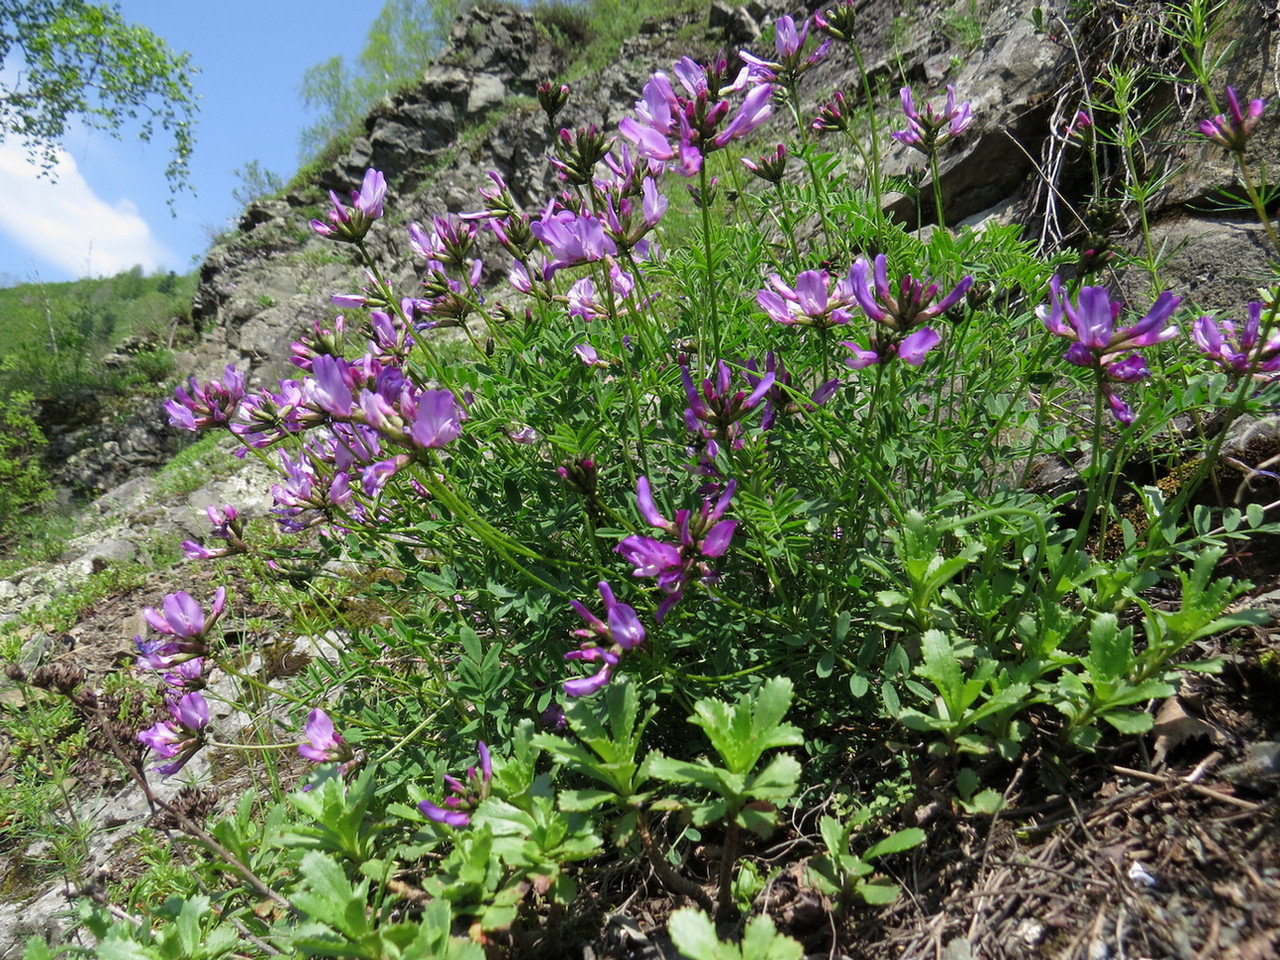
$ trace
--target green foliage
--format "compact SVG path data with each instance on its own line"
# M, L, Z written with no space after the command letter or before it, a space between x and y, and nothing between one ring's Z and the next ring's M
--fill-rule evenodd
M855 899L867 904L891 904L897 900L901 892L898 885L870 879L874 872L873 861L882 856L903 852L918 846L926 839L924 831L918 828L909 828L899 831L872 845L860 855L851 851L851 838L870 818L870 810L862 808L844 824L837 817L825 816L819 821L819 830L826 852L806 861L809 879L823 892L836 898L842 909L847 911Z
M117 134L139 120L138 137L148 142L159 129L173 138L173 147L166 175L173 190L188 186L188 161L193 148L193 122L199 105L190 80L195 71L186 53L176 53L148 29L124 21L118 6L73 0L4 0L0 5L0 62L8 67L0 87L0 139L9 134L24 141L31 157L50 173L57 163L58 145L74 122Z
M800 960L804 953L803 947L798 941L778 933L772 919L766 915L757 916L747 923L740 944L725 943L719 939L713 922L705 913L691 908L683 908L672 915L669 922L669 934L682 955L690 960Z
M91 394L131 393L143 387L157 394L173 371L170 347L179 328L188 322L197 276L193 273L179 277L171 272L145 276L138 266L109 278L87 279L63 283L31 283L0 289L0 398L19 389L64 405ZM150 345L130 356L125 366L112 370L102 366L102 358L125 338L138 338Z
M1036 312L1061 258L1042 256L1015 226L908 233L881 212L882 181L860 133L845 146L803 131L792 161L804 170L775 187L742 183L737 155L708 155L690 193L662 182L672 201L655 234L665 255L639 264L623 237L611 257L537 270L518 308L499 310L451 263L438 318L466 314L452 343L416 327L412 348L346 312L348 338L378 337L381 371L317 362L298 402L301 418L267 439L290 456L277 492L283 521L304 538L247 536L256 602L284 606L299 632L326 637L334 652L313 662L284 694L301 710L323 703L341 737L305 752L328 756L303 790L274 803L249 795L210 829L199 889L271 953L348 957L471 956L508 942L537 952L547 931L571 926L584 888L629 857L645 857L656 881L705 910L676 912L669 933L692 960L798 957L801 948L760 916L747 921L741 943L721 942L714 925L751 906L773 878L742 840L789 823L811 845L803 876L846 910L896 901L886 861L926 842L922 829L901 827L902 808L921 799L917 756L928 755L955 788L935 800L955 816L992 814L1008 802L1010 768L1074 758L1151 727L1146 702L1172 690L1200 643L1262 617L1232 608L1245 587L1219 569L1231 541L1278 532L1264 507L1193 506L1233 419L1270 410L1280 386L1204 367L1175 341L1143 347L1144 385L1072 362ZM168 909L142 908L139 922L91 918L121 956L147 956L206 930L183 919L189 889ZM1099 81L1115 124L1106 143L1130 164L1151 127L1133 114L1150 101L1149 79L1120 64ZM1075 463L1085 502L1031 493L1026 479L1045 454ZM544 34L591 33L595 54L608 48L610 7L553 9ZM851 816L841 787L850 756L873 755L890 738L907 746L858 787L867 797ZM884 254L883 310L850 292L870 250ZM255 711L276 697L213 637L208 659L242 676ZM1218 419L1228 422L1206 448L1183 448L1168 424ZM794 286L810 291L787 301L810 311L823 294L842 299L840 314L781 313L769 297ZM948 310L916 313L892 297L959 286ZM1140 207L1162 174L1121 169L1117 186ZM205 440L169 474L194 483L212 450ZM928 319L937 348L909 355L905 328ZM277 742L264 723L258 749L294 750L298 724L284 721ZM591 322L570 310L589 282L597 301ZM398 302L363 245L353 245L392 305ZM1280 320L1280 305L1265 304L1263 343ZM1134 259L1157 280L1161 258L1147 251ZM1179 599L1156 604L1153 591L1163 581ZM1134 417L1107 419L1123 397ZM457 415L433 423L434 404Z
M281 193L286 183L280 176L264 166L255 158L234 170L233 174L239 182L232 194L233 199L242 206L247 206L252 203Z
M23 528L23 521L53 498L53 493L39 456L46 440L34 416L33 398L30 393L18 392L0 402L0 544L3 544Z

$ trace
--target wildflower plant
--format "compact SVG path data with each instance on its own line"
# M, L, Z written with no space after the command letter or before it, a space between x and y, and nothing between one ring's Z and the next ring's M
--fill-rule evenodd
M1169 423L1223 408L1228 421L1274 402L1276 301L1255 301L1245 322L1186 317L1175 290L1138 303L1072 276L1011 227L946 229L938 153L973 122L973 108L949 87L944 106L924 105L906 88L898 142L929 155L939 224L927 242L883 217L875 114L835 96L821 118L826 132L872 135L820 154L797 108L789 142L745 143L815 62L853 44L853 5L845 0L808 23L779 19L772 55L680 61L652 76L619 130L551 130L547 145L557 189L525 211L495 172L471 212L395 229L385 178L373 170L313 228L323 239L351 244L362 260L361 294L338 294L342 318L315 327L292 348L293 376L251 389L233 367L217 382L180 387L167 409L177 428L228 433L276 472L269 534L244 523L235 505L209 508L210 544L184 546L193 563L248 568L320 636L339 624L337 657L312 663L248 750L296 754L307 761L308 785L227 815L207 833L225 885L224 912L270 949L347 956L469 956L542 930L538 914L565 918L584 880L615 857L643 856L666 892L724 920L732 917L755 870L746 836L797 823L813 849L804 871L842 905L889 902L898 891L875 870L924 840L919 830L858 813L840 774L850 749L882 741L886 726L959 784L955 811L996 809L1010 768L1030 747L1079 752L1150 727L1145 702L1169 688L1194 644L1260 617L1232 606L1242 587L1216 570L1232 540L1275 530L1265 510L1191 504L1210 468L1192 467L1172 494L1126 480L1138 457L1162 470L1218 450L1173 451ZM235 615L235 601L220 588L207 608L183 592L146 611L136 670L159 690L159 720L136 735L171 776L217 736L202 686L225 673L245 698L280 696L216 635ZM1080 464L1084 507L1035 494L1024 481L1041 457L1069 454ZM366 240L376 229L405 247L422 281L395 291ZM1213 124L1212 141L1234 152L1266 117L1252 104ZM686 912L676 928L706 956L720 955L701 918ZM538 97L551 123L573 92L548 82ZM832 790L822 818L801 816L807 790ZM1179 604L1156 607L1149 591L1159 580L1180 585ZM731 217L721 178L745 192ZM757 180L742 189L738 141ZM446 326L461 332L459 351L440 349ZM694 239L669 243L682 212ZM775 933L756 922L752 936L773 951ZM787 158L803 157L807 179L787 175ZM793 221L767 215L794 195ZM714 863L691 832L714 838Z

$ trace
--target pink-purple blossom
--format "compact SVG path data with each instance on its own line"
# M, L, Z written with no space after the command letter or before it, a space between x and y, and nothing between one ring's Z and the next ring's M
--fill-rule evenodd
M175 389L174 398L165 402L164 407L169 414L169 425L195 432L217 427L229 427L241 400L245 397L245 385L244 374L237 371L233 364L227 364L221 381L211 380L201 385L194 376L190 378L190 392L181 387Z
M247 552L249 548L243 539L243 523L235 506L227 505L221 508L210 504L205 510L212 526L211 535L215 538L225 542L227 546L211 549L188 539L182 542L182 547L186 556L190 559L207 559L218 558Z
M426 390L416 394L407 388L401 396L400 405L401 412L408 424L408 435L416 446L428 449L436 449L447 445L460 435L462 414L454 395L449 390Z
M203 745L204 739L203 731L209 721L209 707L203 696L198 692L191 692L177 699L167 699L165 705L171 717L137 733L137 739L162 759L173 759L172 763L155 765L153 769L164 776L168 776L179 771Z
M468 769L465 782L448 775L443 777L451 795L444 800L443 807L425 799L419 803L419 809L428 819L453 827L465 827L470 825L470 814L489 794L493 772L490 752L485 743L481 740L477 745L480 761L479 770L474 766Z
M923 112L917 110L910 86L901 87L900 94L903 111L908 124L906 129L890 133L894 139L923 153L932 154L944 143L959 136L971 123L973 118L968 100L957 106L954 87L948 84L945 106L938 110L930 103L926 103Z
M771 320L786 325L794 325L824 329L848 323L850 314L847 308L854 302L853 290L847 278L838 278L833 287L830 275L824 270L806 270L799 273L793 286L786 284L777 273L767 278L773 289L762 289L756 293L756 302Z
M603 621L577 600L570 601L573 608L586 623L586 627L574 631L574 635L582 640L579 649L565 653L565 659L602 663L601 669L591 676L567 681L562 686L568 696L581 696L593 694L607 684L621 656L645 642L646 633L634 609L629 605L618 602L607 581L599 581L598 588L605 605L605 617Z
M730 480L716 501L705 500L697 513L684 509L678 510L673 519L667 519L656 506L648 478L643 476L637 480L637 509L650 526L677 540L676 544L636 534L626 537L615 549L633 566L633 575L640 578L656 577L658 590L665 595L658 608L656 617L659 622L681 598L688 584L696 580L712 584L720 575L706 561L722 558L730 543L738 522L723 518L736 488L736 481Z
M667 76L660 72L653 75L643 88L642 97L635 105L635 117L623 118L618 131L635 145L640 155L648 159L665 163L687 178L698 175L706 155L751 132L767 119L771 111L772 87L766 83L751 87L728 122L724 122L732 109L730 101L716 98L747 87L748 71L745 67L732 83L727 83L727 63L721 58L710 66L703 66L684 56L672 69L686 93L678 95Z
M1229 117L1221 114L1209 119L1202 120L1200 124L1200 132L1211 141L1238 153L1243 153L1248 140L1256 130L1266 106L1266 102L1261 99L1252 99L1246 108L1242 110L1234 87L1228 86L1226 90Z
M807 18L798 30L792 16L784 15L775 20L775 35L774 42L777 59L772 61L755 56L744 50L739 52L739 57L749 66L751 82L768 82L779 81L787 85L793 85L803 73L822 60L828 52L832 42L830 37L824 38L820 45L806 57L802 53L812 24Z
M878 325L871 333L869 348L854 340L842 343L854 354L844 362L855 370L896 358L915 367L921 365L927 353L940 343L941 335L931 327L918 325L937 318L961 302L973 283L973 276L966 276L947 294L935 302L940 289L935 282L915 278L906 273L892 286L888 280L886 256L881 254L871 263L860 257L851 267L847 279L849 291L866 316Z
M1192 328L1192 337L1202 353L1220 366L1236 374L1258 376L1270 374L1280 369L1280 334L1272 324L1268 338L1263 339L1262 321L1265 305L1258 300L1248 304L1248 316L1244 323L1238 326L1232 320L1217 320L1208 316L1199 316Z
M190 640L204 637L224 612L226 601L226 588L219 586L207 618L200 604L184 591L166 595L163 600L161 610L151 607L143 608L142 613L148 624L160 633Z
M606 233L604 224L598 217L576 214L570 210L554 211L554 202L545 209L542 218L529 224L532 234L547 247L551 257L542 279L547 280L562 268L602 260L606 256L617 256L617 245Z
M763 155L754 161L745 157L741 159L742 164L757 177L767 182L775 184L779 183L784 177L787 160L787 151L785 145L780 143L772 153Z
M345 242L357 242L363 240L374 222L384 215L383 204L387 190L384 174L370 168L365 174L360 188L351 192L352 209L348 210L334 191L330 191L332 208L328 216L328 223L318 220L311 220L311 229L321 236Z
M1050 283L1050 305L1036 308L1036 314L1051 333L1073 341L1063 357L1072 364L1097 370L1100 376L1100 388L1116 419L1123 424L1132 423L1135 418L1132 408L1113 391L1112 383L1134 383L1151 375L1144 358L1135 350L1172 339L1180 331L1168 322L1181 300L1168 291L1161 293L1147 314L1129 326L1117 329L1116 324L1123 306L1120 301L1113 301L1106 288L1095 286L1082 287L1073 304L1058 277L1054 276Z

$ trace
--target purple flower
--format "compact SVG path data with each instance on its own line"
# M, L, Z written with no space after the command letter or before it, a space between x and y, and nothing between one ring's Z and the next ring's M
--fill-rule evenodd
M850 268L847 281L853 296L869 318L898 332L904 332L919 324L935 319L960 302L974 282L973 276L965 276L947 295L937 302L932 302L939 290L937 283L914 279L911 274L904 274L894 290L890 285L887 276L887 260L884 254L876 255L873 266L864 258L858 258Z
M1092 134L1093 122L1089 113L1082 108L1071 121L1067 123L1062 134L1067 138L1087 142Z
M151 727L138 733L136 738L162 759L175 758L173 763L157 765L152 768L166 777L179 771L203 745L203 731L209 720L209 707L200 692L191 692L176 700L172 699L166 700L166 706L170 714L170 719L160 721Z
M782 80L784 84L793 85L801 75L825 57L831 46L831 37L826 37L816 50L807 57L801 56L810 28L810 21L806 19L798 31L792 17L785 15L775 20L775 43L776 61L767 61L744 51L739 51L739 57L749 66L751 82Z
M311 227L318 235L346 242L359 242L366 236L374 221L381 218L384 213L383 203L387 190L385 179L381 172L369 168L365 174L360 189L351 192L352 210L348 211L335 192L329 191L333 206L329 214L329 224L316 220L311 220Z
M945 105L941 111L937 111L932 104L926 104L923 114L916 109L910 86L903 86L900 91L902 106L908 125L907 129L890 133L893 138L926 154L932 154L944 143L960 135L973 122L968 100L956 107L954 86L947 85L947 97Z
M1249 139L1255 131L1266 106L1265 100L1255 99L1250 102L1246 111L1242 110L1234 88L1229 85L1226 89L1230 119L1221 114L1200 122L1200 132L1210 140L1237 153L1243 153Z
M666 196L659 193L654 178L646 176L640 182L639 190L641 201L638 212L633 198L622 192L622 188L612 189L607 185L598 183L598 187L608 194L604 214L604 224L606 235L615 242L620 252L646 246L643 239L660 221L668 208L669 202Z
M406 389L400 400L401 413L408 425L408 435L416 446L428 449L441 448L456 439L461 434L461 413L453 394L447 390L426 390L414 395L412 390Z
M854 0L839 0L835 6L823 12L815 12L814 17L814 25L825 34L835 39L852 43L856 21L856 8Z
M579 649L565 654L566 659L593 662L599 660L604 664L594 676L566 681L563 686L566 694L570 696L588 695L601 689L608 681L622 654L637 647L645 641L646 633L635 611L631 606L618 602L607 582L601 580L597 586L604 601L607 622L602 621L577 600L571 601L571 605L586 623L586 628L575 630L573 634L583 640Z
M474 766L468 769L465 783L447 775L443 778L453 795L445 799L443 807L426 800L419 802L419 809L428 819L454 827L467 827L470 823L470 814L489 794L493 771L490 753L485 743L481 741L477 744L480 761L479 772Z
M775 273L768 279L774 290L763 289L757 292L756 302L773 321L786 325L797 325L825 329L847 323L851 316L846 308L854 301L852 289L847 280L839 280L832 291L829 274L823 270L805 270L798 275L794 287L789 286Z
M1082 287L1073 305L1062 287L1060 277L1054 276L1050 283L1051 305L1038 307L1036 313L1048 330L1056 335L1076 342L1068 359L1079 366L1093 366L1110 363L1117 354L1169 340L1178 335L1178 328L1167 324L1181 300L1169 291L1161 293L1147 314L1130 326L1117 330L1115 324L1123 305L1118 301L1112 301L1106 288L1094 286Z
M557 87L553 86L550 81L545 81L537 86L536 93L539 104L547 116L549 123L554 123L555 118L567 103L570 91L569 86L561 84Z
M175 389L173 398L163 405L170 416L169 425L195 432L221 426L229 427L238 405L245 395L244 375L236 371L234 365L227 364L222 381L212 380L202 386L194 376L190 378L191 393L180 387Z
M203 658L198 657L176 664L173 671L163 674L163 679L165 683L176 691L181 690L192 691L202 689L205 685L203 678Z
M763 155L756 161L746 158L741 158L742 164L757 177L769 183L777 184L782 180L785 173L787 158L787 152L784 144L779 144L773 153Z
M827 132L848 130L848 120L843 93L836 90L833 100L828 102L821 107L817 117L812 121L811 128L820 135Z
M766 355L764 376L760 374L758 363L754 357L748 360L745 366L744 374L749 384L757 387L767 375L774 374L774 381L765 397L766 404L760 425L762 430L770 430L775 423L779 412L797 415L801 410L812 411L826 403L840 387L839 379L830 379L819 385L807 402L795 399L797 391L792 387L792 378L780 355L770 351Z
M738 448L743 443L740 421L761 403L773 384L775 377L771 372L754 382L751 392L741 390L733 391L731 385L731 368L722 360L717 362L715 381L706 377L699 386L695 384L686 364L680 365L682 379L689 404L685 411L686 428L703 440L726 441Z
M727 550L737 523L723 518L736 487L736 481L731 480L715 503L705 499L697 515L686 509L677 510L673 520L668 520L656 506L647 476L637 481L637 508L650 526L678 539L677 545L637 534L628 536L614 549L632 564L635 577L656 577L658 589L666 595L659 605L656 618L660 623L669 610L680 600L687 585L695 579L711 584L720 575L705 561L721 557Z
M854 352L854 356L846 359L846 364L853 369L860 369L897 358L913 366L920 366L928 352L939 344L941 337L933 328L925 326L896 341L892 337L884 338L872 336L872 349L866 349L852 340L841 344Z
M226 588L218 586L208 619L198 603L184 591L164 596L161 612L152 607L143 608L142 614L152 628L164 634L176 636L189 640L203 638L221 616L225 608Z
M1231 320L1218 321L1208 316L1201 316L1193 325L1192 338L1203 353L1220 366L1237 374L1259 376L1280 370L1280 337L1273 329L1270 338L1262 342L1262 315L1265 305L1258 300L1248 304L1248 318L1239 330Z
M221 508L211 504L205 509L212 526L211 536L226 542L226 546L212 550L189 540L181 542L186 556L190 559L210 559L248 552L249 548L243 539L243 522L234 506L226 505Z
M973 276L966 276L943 299L933 302L940 289L936 283L916 279L905 273L894 288L888 281L886 257L882 254L876 257L873 265L861 257L850 267L847 282L853 297L867 316L880 326L871 334L869 349L854 341L842 343L855 354L845 361L852 369L859 369L896 358L914 366L921 365L926 354L940 343L941 335L929 325L915 329L919 324L935 319L959 303L973 284Z
M573 346L573 351L578 358L588 367L601 367L608 368L609 362L600 359L596 350L592 345L586 343Z
M615 242L606 235L604 223L598 218L591 216L580 216L566 209L553 214L553 204L549 204L542 218L529 224L532 234L548 248L552 259L544 273L544 280L549 279L560 269L578 264L602 260L606 255L616 256L618 252Z
M573 186L585 186L593 182L596 166L608 153L614 141L603 134L592 124L575 130L561 129L555 143L557 156L548 158L560 178Z
M304 758L315 763L340 762L339 773L344 775L356 766L357 755L349 743L340 735L336 733L332 721L325 711L319 708L311 710L304 725L304 731L307 741L298 745L298 752Z
M706 155L751 132L767 119L771 111L772 86L762 83L748 92L731 120L721 127L732 108L728 100L716 100L721 94L735 92L747 85L748 71L745 67L733 83L726 84L728 65L722 57L708 68L685 57L675 65L674 72L688 96L678 95L665 74L655 73L643 88L642 97L635 105L635 117L624 118L619 125L619 132L634 144L641 157L670 165L685 177L692 177L699 172Z
M1105 287L1082 287L1073 305L1062 287L1060 277L1054 276L1050 283L1051 305L1037 307L1036 312L1047 329L1056 335L1074 341L1063 356L1072 364L1097 370L1101 376L1100 387L1117 420L1126 424L1133 422L1134 414L1130 407L1114 393L1113 382L1132 383L1151 375L1142 356L1134 352L1122 358L1121 354L1168 340L1178 334L1178 327L1169 326L1169 319L1181 300L1168 291L1161 293L1147 314L1130 326L1117 330L1115 325L1123 305L1118 301L1112 301Z

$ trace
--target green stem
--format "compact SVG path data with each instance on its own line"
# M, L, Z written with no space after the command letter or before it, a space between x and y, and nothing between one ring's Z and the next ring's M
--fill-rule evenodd
M942 189L936 148L929 151L929 160L933 194L934 194L937 227L945 230L946 224L944 210Z
M705 356L701 358L709 371L714 369L714 365L721 355L721 341L718 308L718 299L716 295L711 233L711 224L709 206L709 182L705 159L699 172L700 182L699 204L701 212L703 248L706 271L706 295L708 302L711 333L712 352L710 357ZM699 335L700 348L705 349L706 337Z

